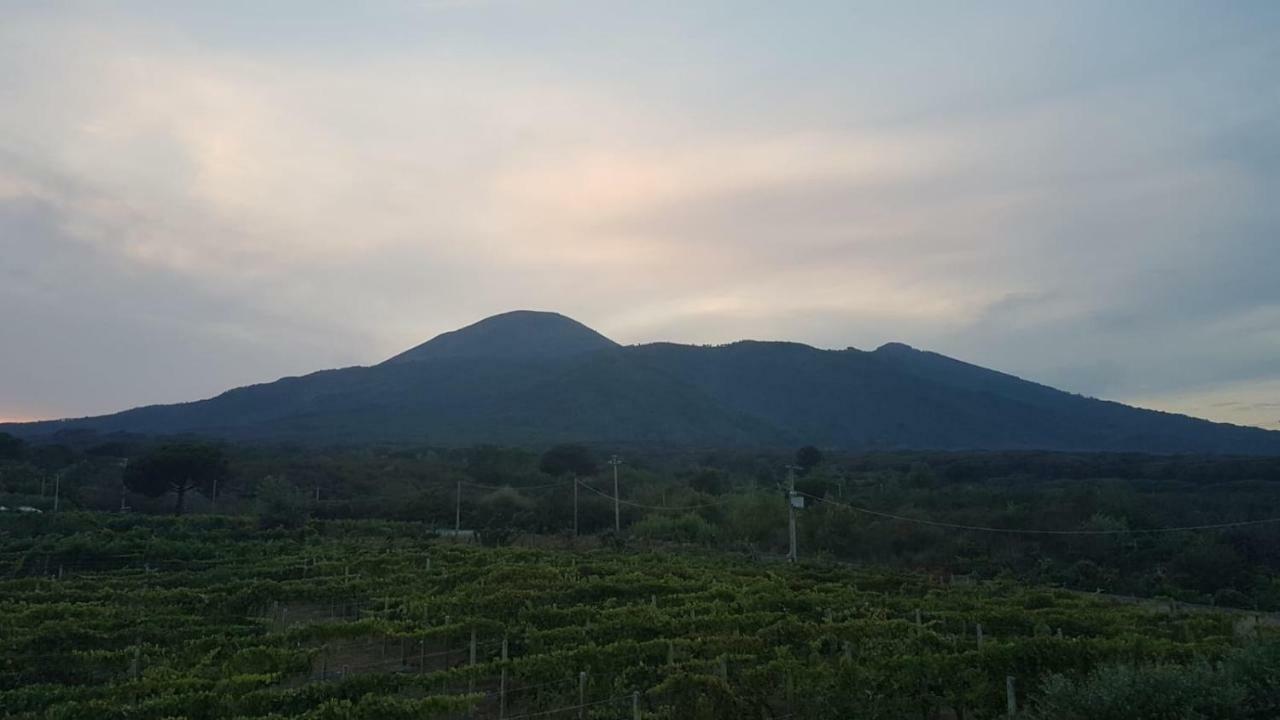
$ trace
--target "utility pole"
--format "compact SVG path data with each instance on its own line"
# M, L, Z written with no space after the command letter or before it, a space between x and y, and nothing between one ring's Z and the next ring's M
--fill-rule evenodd
M607 463L613 467L614 498L615 522L615 532L620 534L620 499L619 492L618 467L623 463L615 453Z
M55 474L55 487L53 501L53 511L54 513L58 512L60 496L60 481L64 471L60 471Z
M212 513L216 514L217 492L217 477L215 476L212 480L211 505L211 509Z
M795 491L795 476L796 466L787 466L788 474L787 498L788 508L789 536L789 546L788 561L794 563L798 561L797 538L796 511L798 504L804 501Z
M455 506L455 540L458 535L460 530L460 510L461 488L462 484L459 480L456 485Z
M121 497L120 512L123 513L128 510L126 499L127 499L127 487L125 483L125 476L127 472L128 458L123 458L120 463L121 471Z
M578 537L579 529L578 511L579 503L579 498L578 479L576 474L572 475L573 483L573 533L574 537Z

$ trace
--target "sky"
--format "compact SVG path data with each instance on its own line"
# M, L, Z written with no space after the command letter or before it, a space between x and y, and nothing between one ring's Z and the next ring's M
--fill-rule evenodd
M1254 2L854 2L447 0L364 2L0 2L0 421L70 417L212 396L231 387L332 367L375 363L437 334L510 309L558 310L623 343L787 339L835 349L899 341L1079 393L1230 422L1280 429L1280 2Z

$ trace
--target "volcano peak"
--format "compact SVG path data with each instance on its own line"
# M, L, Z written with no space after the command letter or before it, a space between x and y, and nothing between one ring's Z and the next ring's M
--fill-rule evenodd
M388 359L385 363L405 363L445 357L560 357L616 347L616 343L587 326L559 313L542 311L518 310L492 316L465 327L439 335L426 342Z

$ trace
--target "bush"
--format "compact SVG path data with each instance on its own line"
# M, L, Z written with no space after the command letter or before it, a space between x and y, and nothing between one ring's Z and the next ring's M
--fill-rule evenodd
M311 515L307 498L304 493L282 478L268 476L259 486L255 506L259 526L265 529L278 527L292 529L304 526Z
M1213 596L1213 604L1216 606L1249 609L1255 609L1255 603L1245 594L1233 588L1223 588L1216 591Z
M1040 695L1033 702L1027 717L1033 720L1195 720L1202 718L1223 718L1246 717L1238 711L1246 700L1247 690L1224 672L1204 660L1188 665L1155 665L1151 666L1109 665L1096 669L1085 678L1073 679L1063 675L1053 675L1043 684Z
M632 530L637 536L650 539L685 543L712 544L716 539L716 529L704 519L694 514L686 514L674 517L651 515L633 525Z

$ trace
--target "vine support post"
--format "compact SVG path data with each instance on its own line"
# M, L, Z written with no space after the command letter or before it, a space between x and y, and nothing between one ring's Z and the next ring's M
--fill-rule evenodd
M506 717L506 697L507 675L508 647L508 638L504 635L501 648L501 660L502 660L500 677L499 698L499 716L500 720Z
M578 710L577 717L581 720L585 720L585 714L587 679L588 676L586 671L580 671L578 675Z
M976 632L977 644L980 648L982 646L984 641L984 637L983 628L981 623L976 623Z
M471 630L469 649L469 667L472 668L477 664L477 633L474 627ZM468 680L468 692L474 691L474 675Z
M638 691L632 693L632 700L633 720L640 720L641 716L640 712L639 693Z
M1017 715L1017 704L1015 680L1014 676L1010 675L1006 677L1006 700L1008 717L1012 718Z

